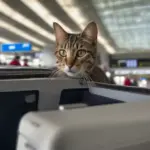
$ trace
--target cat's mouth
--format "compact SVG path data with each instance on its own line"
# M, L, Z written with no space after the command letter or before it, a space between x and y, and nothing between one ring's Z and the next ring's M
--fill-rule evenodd
M64 71L65 74L70 77L80 77L80 72L77 71L77 72L69 70L70 71Z
M63 70L65 74L72 77L76 77L78 74L79 73L76 67L72 66L74 67L70 68L66 65Z
M74 77L78 77L79 76L79 72L77 72L69 70L70 71L64 71L64 72L67 76Z

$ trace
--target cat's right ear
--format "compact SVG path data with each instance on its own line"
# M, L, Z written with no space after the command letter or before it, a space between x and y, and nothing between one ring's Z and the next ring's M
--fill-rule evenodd
M56 43L59 44L61 44L67 39L68 35L68 34L58 23L54 22L53 25L54 30L56 39Z
M82 36L89 39L90 41L94 41L94 43L97 39L97 37L98 31L97 26L95 22L90 22L83 31L82 34Z

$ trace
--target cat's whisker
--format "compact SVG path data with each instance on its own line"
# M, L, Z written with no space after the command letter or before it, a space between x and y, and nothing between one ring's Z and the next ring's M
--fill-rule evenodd
M89 77L86 77L87 79L88 84L90 88L92 87L92 83L91 82L88 78Z
M90 81L94 84L94 82L90 76L86 73L85 74L89 80Z
M89 75L87 74L85 74L86 77L88 82L90 85L90 87L96 86L95 85L93 81Z
M87 76L86 76L84 73L83 78L87 84L88 88L92 87L91 86L91 85Z
M82 83L82 79L84 83L85 82L89 88L89 85L86 78L85 78L84 74L81 74L81 78L80 79Z
M90 87L90 85L87 79L84 77L84 81L85 81L88 87L89 89Z
M58 70L57 68L56 70L51 73L49 77L53 77L54 75Z
M56 74L60 72L60 70L59 69L55 70L55 73L54 71L50 77L51 78L53 78Z
M95 82L93 81L91 77L87 74L87 75L90 80L92 84L92 86L96 86Z

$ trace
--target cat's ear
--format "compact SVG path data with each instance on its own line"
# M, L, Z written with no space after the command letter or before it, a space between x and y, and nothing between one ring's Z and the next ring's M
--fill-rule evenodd
M97 36L98 32L97 26L95 22L90 22L83 31L82 34L82 36L94 42L97 40Z
M67 39L68 35L68 34L58 23L54 22L53 25L54 30L57 44L61 44Z

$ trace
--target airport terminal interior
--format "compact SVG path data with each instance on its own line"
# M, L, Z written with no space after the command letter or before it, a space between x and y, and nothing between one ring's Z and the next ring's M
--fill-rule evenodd
M150 101L150 0L0 0L0 95L1 99L0 110L0 149L7 150L150 150L150 111L149 107Z

